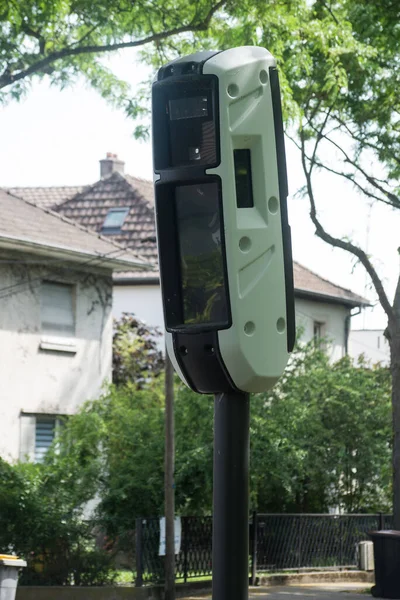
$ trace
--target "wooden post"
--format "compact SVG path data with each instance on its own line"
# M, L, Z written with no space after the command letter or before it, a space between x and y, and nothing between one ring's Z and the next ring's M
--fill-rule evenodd
M143 583L143 559L142 550L143 552L142 545L142 533L143 527L142 518L137 518L136 521L136 578L135 583L136 587L142 587Z
M165 356L165 526L166 544L165 567L165 600L175 600L175 559L174 536L174 518L175 514L174 497L174 395L173 382L174 372L172 364L166 351Z

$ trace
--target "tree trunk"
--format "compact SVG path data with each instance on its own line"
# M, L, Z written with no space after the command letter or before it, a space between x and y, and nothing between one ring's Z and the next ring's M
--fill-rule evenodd
M165 365L165 525L166 545L165 568L165 600L175 600L175 566L174 531L174 514L175 510L174 491L174 399L173 378L174 372L173 367L167 353L166 352Z
M391 356L392 399L393 431L393 513L394 521L393 526L395 530L400 530L400 323L394 332L391 327L389 330L389 337Z

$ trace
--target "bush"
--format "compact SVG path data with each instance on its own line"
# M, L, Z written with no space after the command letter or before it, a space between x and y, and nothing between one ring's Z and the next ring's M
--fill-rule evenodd
M84 505L76 494L76 488L69 486L68 477L64 480L56 477L51 464L38 465L28 464L18 464L13 466L0 459L0 547L3 552L13 552L25 558L28 563L21 576L21 585L102 585L113 582L115 575L113 569L113 554L96 547L93 524L84 520L83 513ZM79 479L79 472L74 474Z

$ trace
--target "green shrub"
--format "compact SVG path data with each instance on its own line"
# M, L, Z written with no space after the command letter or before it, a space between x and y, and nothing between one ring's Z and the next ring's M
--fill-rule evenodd
M21 585L104 585L113 581L115 574L113 568L113 554L96 546L94 525L83 518L84 503L81 503L76 487L69 485L68 472L65 479L59 478L52 468L51 461L42 465L24 464L11 465L0 459L0 548L2 552L13 552L27 559L27 568L22 571ZM74 475L79 478L78 469Z

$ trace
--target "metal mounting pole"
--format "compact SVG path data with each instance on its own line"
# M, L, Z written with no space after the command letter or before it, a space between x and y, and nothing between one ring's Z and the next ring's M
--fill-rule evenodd
M237 393L215 394L214 415L214 477L213 504L213 556L212 569L213 573L212 596L213 600L247 600L249 576L248 519L249 491L249 394Z

